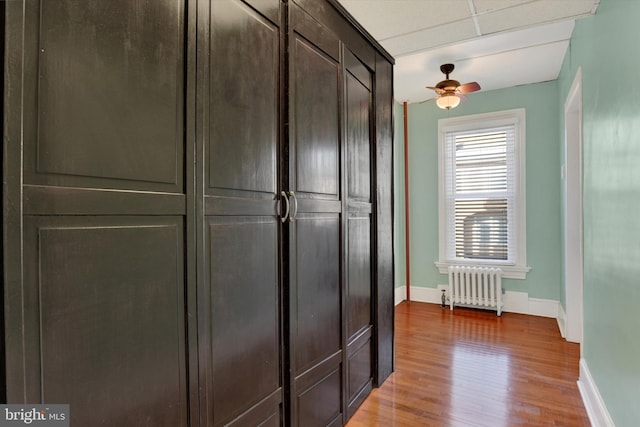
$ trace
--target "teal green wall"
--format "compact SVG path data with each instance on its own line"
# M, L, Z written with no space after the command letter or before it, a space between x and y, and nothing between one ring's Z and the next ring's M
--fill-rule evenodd
M583 356L617 427L637 426L640 419L640 303L640 40L640 1L624 0L601 0L595 16L577 22L558 82L560 99L564 103L578 67L582 68L583 95L584 239L584 339Z
M409 104L410 235L411 286L432 287L447 283L447 277L440 274L434 264L438 259L438 120L442 118L520 108L525 108L527 132L526 147L526 176L527 258L531 270L525 280L506 279L503 283L506 290L529 292L529 297L559 300L561 289L560 155L559 119L560 113L557 101L557 81L499 90L480 92L469 95L466 102L457 108L449 111L439 109L433 101L417 104ZM404 216L404 210L396 197L396 216ZM396 265L404 265L404 253L396 253ZM396 145L403 136L403 130L396 128ZM402 108L396 110L396 122L402 121ZM400 149L396 154L403 155Z
M636 426L640 417L640 262L640 29L637 23L640 12L640 0L601 0L596 16L577 21L559 78L551 82L472 94L465 104L449 112L438 109L433 102L409 105L411 229L412 286L434 287L439 283L446 283L446 277L439 274L433 262L438 259L437 120L441 118L523 107L527 110L527 239L528 263L532 268L526 280L507 280L505 286L509 290L527 291L531 297L559 300L564 304L565 296L562 284L562 186L559 169L563 159L562 143L564 136L563 106L578 67L582 68L583 95L584 195L584 331L583 356L617 427ZM404 269L404 205L402 176L402 107L396 104L396 269ZM404 271L396 276L396 285L404 285Z

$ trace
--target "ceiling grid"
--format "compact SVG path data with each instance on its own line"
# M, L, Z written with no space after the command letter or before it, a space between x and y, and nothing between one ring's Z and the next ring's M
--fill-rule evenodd
M470 12L472 16L472 18L476 32L477 37L482 35L479 24L478 20L475 6L473 0L467 0L468 2Z
M424 87L433 85L444 78L439 68L442 63L455 63L453 78L462 82L477 81L484 91L556 79L558 75L576 20L595 14L600 0L338 0L396 60L394 72L394 93L397 101L420 102L434 98L435 94Z

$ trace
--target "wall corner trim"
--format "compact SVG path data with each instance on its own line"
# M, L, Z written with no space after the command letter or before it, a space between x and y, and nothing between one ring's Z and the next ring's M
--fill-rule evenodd
M589 370L585 358L580 358L580 375L577 384L587 413L591 424L596 427L616 427L612 419L601 396L593 378Z

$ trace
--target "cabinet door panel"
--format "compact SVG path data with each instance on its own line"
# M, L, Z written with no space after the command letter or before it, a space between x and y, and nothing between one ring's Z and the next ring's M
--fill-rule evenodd
M372 355L372 347L370 341L370 333L360 341L364 341L361 346L353 345L354 349L351 351L346 365L349 372L346 392L348 400L351 402L366 398L371 389ZM350 413L357 408L349 408Z
M347 246L346 257L345 310L346 315L345 330L346 351L345 353L347 417L350 417L372 388L372 333L373 325L372 304L373 286L372 218L373 210L371 193L372 149L373 145L371 136L372 96L370 86L374 74L346 48L344 54L345 61L346 171L346 230Z
M214 426L229 421L261 401L280 388L279 293L277 235L276 219L272 217L209 217L208 242L210 257L210 284L212 304L212 339L211 343L213 388L213 404Z
M371 169L371 140L370 135L371 95L369 89L366 87L349 72L346 72L346 116L347 174L347 194L350 201L356 200L370 203Z
M304 391L297 397L298 401L299 421L298 425L306 427L324 427L329 425L340 416L340 395L335 393L335 390L341 387L341 376L339 370L335 370L322 379L309 389ZM340 421L337 425L343 425Z
M27 311L25 321L27 340L26 366L28 377L27 401L62 402L71 404L71 424L76 425L93 425L97 420L110 425L141 425L149 422L159 426L187 426L184 294L183 237L182 218L177 218L29 217L26 223L26 307L40 307L37 312Z
M142 0L134 2L126 0L66 0L40 2L40 37L36 59L38 74L37 104L33 132L38 144L26 146L27 182L52 185L85 186L182 191L183 171L183 132L184 2L174 0Z
M340 249L339 236L340 236L338 215L324 217L306 215L295 222L297 240L296 279L296 314L295 341L293 345L296 350L295 365L295 374L300 375L309 368L340 350L341 343L340 286L340 270L339 259L336 255Z
M301 37L296 36L293 41L292 77L294 88L292 101L295 117L293 126L294 152L294 170L297 192L331 196L335 199L339 197L339 165L340 155L339 151L338 64Z
M211 97L210 140L208 155L208 194L218 194L215 189L276 193L276 156L278 132L279 73L279 34L278 27L240 1L217 0L212 2L211 45Z
M371 295L371 223L369 215L361 217L349 217L347 225L348 231L348 255L346 295L347 313L347 320L346 325L348 337L353 337L372 324L371 308L372 304Z

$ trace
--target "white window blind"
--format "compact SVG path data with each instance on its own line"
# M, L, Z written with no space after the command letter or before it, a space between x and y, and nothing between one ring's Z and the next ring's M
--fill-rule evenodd
M439 259L435 263L441 273L446 274L449 265L456 264L489 265L501 266L505 278L524 279L530 269L526 262L525 152L525 109L516 109L503 111L442 119L438 120L439 158Z
M463 131L453 131L445 132L444 136L447 170L445 187L446 195L447 222L448 260L491 260L513 262L515 253L513 232L515 197L515 158L514 154L516 131L515 124L503 126Z

